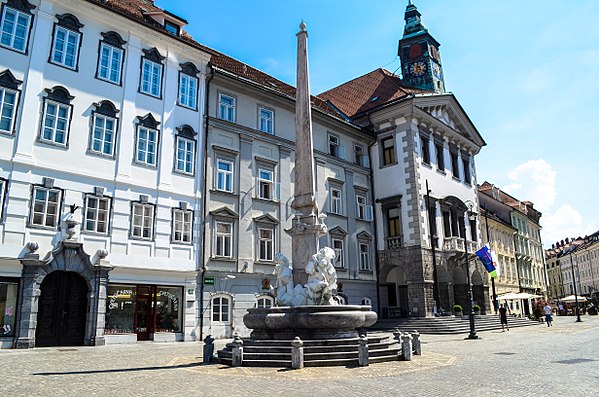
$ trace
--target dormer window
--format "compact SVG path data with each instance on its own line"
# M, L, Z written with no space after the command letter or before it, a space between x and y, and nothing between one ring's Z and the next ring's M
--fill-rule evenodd
M180 27L177 25L171 22L165 20L164 25L164 27L167 32L176 36L179 36L180 31Z

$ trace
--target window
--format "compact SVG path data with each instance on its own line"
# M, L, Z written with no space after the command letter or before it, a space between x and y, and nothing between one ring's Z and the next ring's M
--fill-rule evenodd
M373 210L371 205L367 205L367 201L366 196L360 195L356 195L357 205L357 218L361 220L372 221L373 217Z
M136 148L137 146L136 162L152 166L156 166L156 152L158 135L158 131L151 129L143 127L138 127L137 140Z
M0 337L9 337L14 336L15 321L17 313L17 301L19 284L17 278L13 281L0 281Z
M233 162L219 159L217 163L216 188L217 190L229 192L233 192Z
M132 205L132 214L131 237L140 239L149 240L153 240L154 220L154 205L146 203L134 202Z
M4 87L0 87L0 131L12 134L14 126L15 113L17 104L17 91L12 90Z
M464 173L464 182L467 184L471 184L470 161L469 157L462 155L462 161Z
M437 167L438 170L443 171L445 170L445 166L444 155L443 145L442 141L435 140L435 148Z
M103 42L100 45L100 50L98 62L98 78L117 84L121 84L121 76L123 61L123 50Z
M423 163L428 164L430 165L431 161L430 154L430 140L427 136L420 135L421 147L421 158Z
M257 308L268 308L272 307L274 303L274 299L272 297L266 296L262 296L264 297L259 297L257 300Z
M258 259L261 261L273 261L274 249L274 237L273 239L274 232L272 229L260 228L258 229L259 239L259 245L258 249L259 253Z
M337 239L333 238L332 241L332 245L336 255L334 266L339 268L343 268L345 267L344 258L344 241L341 239Z
M99 103L100 104L95 104L96 110L92 112L93 117L92 128L90 140L90 152L96 154L113 157L114 156L116 136L117 126L117 122L116 115L118 111L111 102L106 100Z
M274 188L274 171L262 168L259 168L258 173L258 178L257 185L258 189L257 196L260 198L270 200L277 200L277 195Z
M371 270L369 247L370 246L366 243L359 243L360 261L360 270L364 270L368 271Z
M450 151L451 162L452 170L452 174L454 178L458 178L459 180L459 169L458 156L457 152L453 151Z
M383 165L388 165L393 164L396 162L395 155L394 138L393 137L389 137L382 140L381 143L383 150Z
M178 36L179 36L179 26L171 22L165 20L164 23L164 27L167 32L173 35Z
M179 243L192 243L192 233L193 215L193 211L189 210L177 209L173 209L172 234L172 241Z
M4 201L7 189L7 181L3 179L0 179L0 221L2 220L4 204Z
M79 31L83 26L73 15L67 14L55 16L59 22L55 24L52 48L50 59L51 63L71 69L76 70L78 66L78 58L80 45L81 35Z
M236 101L234 97L223 94L219 94L219 118L231 122L235 122L235 103Z
M191 139L185 138L181 136L176 136L176 163L175 167L176 171L181 172L187 174L193 175L194 171L195 149L195 141Z
M230 299L228 297L221 296L212 298L212 321L217 322L229 322Z
M0 28L0 44L4 47L10 48L23 53L27 51L28 38L29 34L29 29L31 22L31 16L25 13L9 7L5 6L3 8L2 20Z
M342 215L342 199L341 190L337 188L332 188L330 189L331 193L331 213Z
M366 297L363 297L361 301L361 305L367 306L371 306L372 304L372 302L370 298Z
M400 237L401 233L400 224L400 208L391 208L387 211L388 229L388 237Z
M183 74L181 74L179 84L179 104L192 109L196 109L197 103L197 78Z
M222 222L215 222L215 255L223 257L232 257L232 230L233 226L232 223Z
M110 199L106 197L100 197L92 195L85 195L85 209L83 227L84 231L93 233L104 234L108 234L108 224L110 208Z
M273 134L273 130L274 111L263 107L259 107L259 130L269 134Z
M141 68L140 91L142 93L159 98L161 95L161 88L163 67L162 62L164 58L155 47L149 50L143 49L144 55L142 58Z
M44 141L66 146L66 142L70 118L70 106L51 101L45 101L44 106L41 141Z
M337 157L342 159L345 157L344 152L344 147L340 145L339 136L329 133L328 138L329 136L329 154L335 157Z
M364 150L363 146L359 145L354 145L354 162L359 165L363 166L367 166L367 162L366 157L364 154Z
M31 225L49 228L56 228L59 223L61 196L61 191L58 189L47 188L39 186L35 186L33 189L30 222Z

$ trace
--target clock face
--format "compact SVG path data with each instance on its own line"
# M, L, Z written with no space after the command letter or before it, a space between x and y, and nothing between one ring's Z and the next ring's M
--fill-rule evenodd
M418 77L423 76L426 70L426 66L423 62L419 61L412 64L409 69L410 73L414 76Z

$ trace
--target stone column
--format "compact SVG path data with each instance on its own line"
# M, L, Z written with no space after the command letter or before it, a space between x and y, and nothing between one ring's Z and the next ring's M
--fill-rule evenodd
M292 352L291 357L292 365L292 369L300 369L304 368L304 354L303 341L299 337L295 337L292 343Z
M243 362L243 341L240 337L238 333L236 333L234 337L234 339L232 343L233 344L232 353L232 361L231 365L234 367L238 367L242 366Z
M413 352L412 347L412 336L408 333L406 333L401 335L402 344L401 342L403 358L406 361L411 361L412 359Z
M38 302L40 294L40 285L44 275L43 270L44 263L35 252L38 247L37 243L28 243L26 247L30 250L21 261L23 266L21 280L20 302L18 310L15 348L31 348L35 347L35 337L38 308Z
M90 329L92 334L88 341L90 345L98 346L105 345L105 321L108 277L108 272L113 269L109 260L104 259L108 254L108 250L97 250L97 259L93 267L95 276L91 292L89 297L90 311L90 315L88 319Z

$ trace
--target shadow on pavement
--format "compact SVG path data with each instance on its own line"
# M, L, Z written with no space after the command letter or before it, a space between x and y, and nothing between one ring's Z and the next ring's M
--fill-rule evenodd
M33 375L40 376L72 375L98 374L105 373L115 373L124 372L122 373L130 372L149 371L171 369L176 369L196 367L210 365L214 364L192 363L188 363L190 364L185 364L169 366L153 366L149 367L129 368L114 369L94 370L79 371L57 372L45 372L33 373Z

